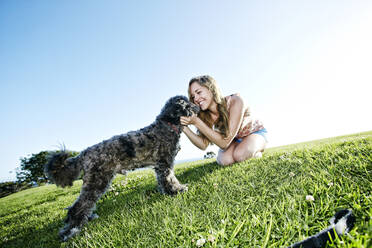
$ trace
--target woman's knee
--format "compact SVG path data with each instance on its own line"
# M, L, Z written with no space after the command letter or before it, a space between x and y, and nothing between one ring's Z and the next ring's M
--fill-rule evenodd
M257 152L252 149L244 149L246 150L240 149L236 149L233 154L233 159L237 162L241 162L248 159L255 157L255 154Z
M216 160L218 161L216 162L220 165L225 165L223 166L233 164L235 162L232 156L223 155L219 154Z

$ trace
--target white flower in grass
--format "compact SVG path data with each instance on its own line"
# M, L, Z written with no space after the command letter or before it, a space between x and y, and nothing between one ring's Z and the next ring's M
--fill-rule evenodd
M331 183L328 183L329 188L330 187L334 185L333 182L329 182Z
M215 241L215 236L211 235L208 236L208 241L212 243Z
M204 238L200 238L202 239L197 240L196 245L198 247L200 247L204 245L206 241Z
M289 174L290 177L294 177L295 175L295 173L291 172Z
M311 195L307 195L306 198L307 201L314 201L314 197Z
M214 188L215 188L219 185L216 183L213 184Z

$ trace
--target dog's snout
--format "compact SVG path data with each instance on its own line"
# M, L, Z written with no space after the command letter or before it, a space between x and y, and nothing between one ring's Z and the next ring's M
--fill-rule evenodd
M194 104L193 103L191 110L192 108L192 111L196 114L198 114L200 111L200 107L198 105Z

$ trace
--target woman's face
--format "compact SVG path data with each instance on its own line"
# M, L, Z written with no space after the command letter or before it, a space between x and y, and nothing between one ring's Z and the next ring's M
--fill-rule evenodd
M191 101L198 105L203 111L209 108L209 107L213 100L213 96L211 91L207 88L203 86L196 82L195 82L190 85Z

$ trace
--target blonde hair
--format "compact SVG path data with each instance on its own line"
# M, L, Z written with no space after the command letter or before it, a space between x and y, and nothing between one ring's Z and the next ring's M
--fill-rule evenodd
M219 116L215 123L214 122L210 113L208 109L204 111L201 110L198 116L208 127L213 128L217 129L225 138L229 136L229 116L227 108L227 103L225 97L223 97L219 88L216 82L212 77L207 75L195 77L190 80L188 89L188 93L190 101L192 101L192 98L190 88L191 84L195 82L202 86L206 88L211 92L213 96L213 100L217 103L217 109L219 113ZM212 143L201 133L198 129L198 134L201 138L209 143Z

